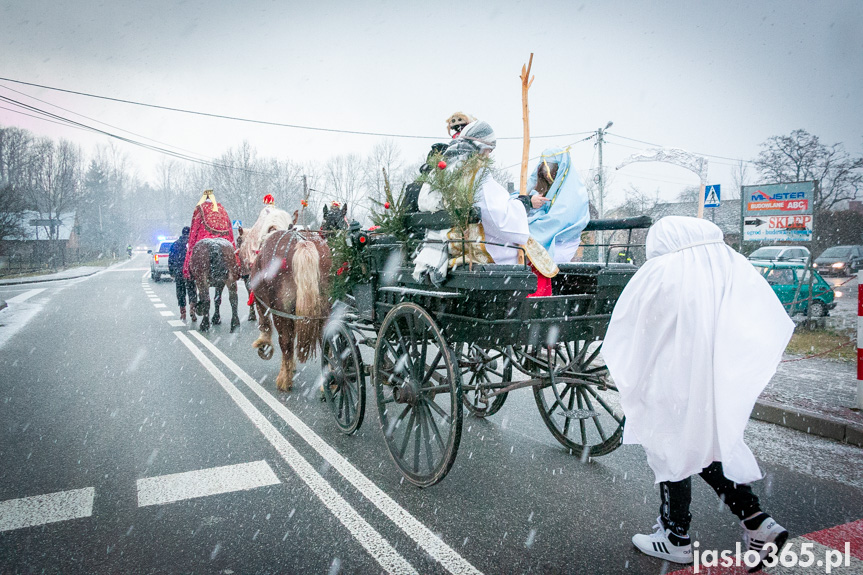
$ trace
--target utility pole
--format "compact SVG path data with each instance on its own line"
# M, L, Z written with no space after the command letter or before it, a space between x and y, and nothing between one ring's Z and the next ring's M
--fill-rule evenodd
M605 127L597 130L597 135L598 157L599 168L597 176L598 192L598 219L603 219L604 215L603 203L604 197L604 182L603 161L602 148L605 132L614 124L610 120ZM603 264L606 260L605 256L604 233L601 229L598 233L598 243L600 251L599 256L599 261Z
M309 191L306 174L302 176L303 184L303 198L305 203L308 204ZM307 228L306 221L306 217L305 212L306 206L301 206L302 221L302 225Z

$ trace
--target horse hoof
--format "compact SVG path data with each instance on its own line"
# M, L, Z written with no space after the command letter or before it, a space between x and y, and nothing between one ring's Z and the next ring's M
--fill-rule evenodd
M211 321L213 325L219 325L221 324L221 320L220 317L213 317Z
M235 319L232 319L230 328L230 332L232 333L241 326L240 325L239 319L233 320Z
M267 344L263 344L256 349L260 358L265 360L269 360L273 357L274 351L274 346Z
M209 324L204 324L206 323L202 322L199 327L199 331L204 332L208 331L209 327Z

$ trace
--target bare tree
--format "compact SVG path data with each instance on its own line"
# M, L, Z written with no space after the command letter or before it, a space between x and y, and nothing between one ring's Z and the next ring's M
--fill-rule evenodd
M657 189L652 195L642 191L631 183L628 188L624 191L624 202L615 210L620 217L631 217L650 214L659 203L661 203L659 190Z
M82 154L80 148L67 140L61 140L58 145L48 138L41 138L34 143L32 149L33 155L30 164L30 190L31 202L44 220L59 220L63 213L75 207L80 189L80 180L82 168ZM44 226L47 237L54 240L59 238L59 225Z
M185 220L185 217L180 218L178 214L181 203L181 190L182 168L176 160L165 158L160 161L156 168L155 194L159 200L159 206L164 218L164 223L172 229Z
M810 134L806 130L798 129L785 136L773 136L761 144L762 149L754 163L766 183L782 183L814 180L820 184L814 198L813 206L816 213L833 209L840 203L856 199L863 185L863 157L853 157L848 154L841 143L830 145L822 144L817 136Z
M701 194L701 190L700 186L688 186L679 193L676 198L677 201L683 203L690 203L697 204L699 200Z
M0 240L9 239L17 239L24 236L25 230L22 218L25 207L23 196L14 189L10 183L0 183Z
M327 162L323 169L325 189L318 194L339 202L348 204L348 219L359 219L371 208L366 196L363 181L363 161L357 154L334 156Z
M29 163L32 159L31 148L34 140L29 131L13 127L0 128L0 184L7 183L19 194L24 194L28 186Z
M725 193L724 192L725 199L739 199L742 186L748 185L750 181L750 176L749 163L739 159L732 172L732 189Z

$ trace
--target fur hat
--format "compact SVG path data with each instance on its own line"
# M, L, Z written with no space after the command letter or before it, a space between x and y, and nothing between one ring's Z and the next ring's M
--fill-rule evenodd
M458 133L467 125L472 122L476 121L476 119L469 115L462 112L455 112L446 121L448 133L452 136L453 132Z

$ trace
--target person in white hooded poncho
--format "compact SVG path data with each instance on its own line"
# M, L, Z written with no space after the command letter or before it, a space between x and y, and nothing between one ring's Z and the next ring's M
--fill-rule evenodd
M648 232L646 244L647 261L630 280L616 304L603 345L603 356L619 392L626 419L623 442L642 445L660 488L662 501L656 533L633 536L633 543L646 554L681 563L693 561L688 532L690 521L691 475L700 474L741 520L747 549L758 553L758 566L772 549L768 542L781 549L789 533L760 509L759 501L747 484L762 477L756 460L742 438L755 401L775 371L795 327L769 285L743 256L724 244L722 232L715 224L701 219L671 216L657 221Z

